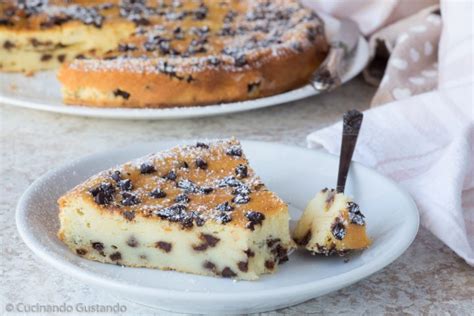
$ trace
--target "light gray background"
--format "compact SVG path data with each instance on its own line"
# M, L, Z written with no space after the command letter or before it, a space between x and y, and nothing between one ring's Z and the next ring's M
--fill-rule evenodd
M125 305L130 315L168 315L169 313L140 306L95 289L54 270L35 257L20 239L15 226L14 215L15 206L23 191L38 177L50 169L87 154L141 142L195 138L209 138L235 136L241 139L260 140L305 146L305 137L310 132L336 122L346 110L354 108L365 110L375 90L366 85L359 77L334 92L279 106L232 115L189 120L163 121L127 121L84 118L52 114L0 105L0 144L1 148L0 209L0 315L14 315L5 311L6 304L90 304L113 305L119 303ZM290 308L263 314L274 315L329 314L437 314L474 315L474 270L426 230L422 228L413 244L404 255L382 271L350 287Z

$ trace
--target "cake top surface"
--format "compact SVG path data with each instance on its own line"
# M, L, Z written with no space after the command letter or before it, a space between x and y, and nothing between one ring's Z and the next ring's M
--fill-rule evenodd
M63 199L78 194L96 205L103 211L120 213L129 221L138 216L153 219L159 219L179 223L185 228L202 225L209 220L222 225L240 225L252 230L266 218L286 208L284 202L266 188L250 167L239 142L234 139L178 147L146 156L109 170L92 177L68 193Z
M132 0L110 1L74 0L68 1L42 0L8 0L0 4L0 27L18 30L45 30L80 23L99 28L115 23L129 23L134 31L123 42L100 58L93 56L82 56L74 61L70 66L88 70L113 69L123 69L152 72L162 72L174 75L176 67L181 68L186 67L198 71L204 68L226 67L230 70L237 71L268 56L277 56L291 52L300 52L316 43L323 33L323 24L314 12L304 7L296 0L167 0Z

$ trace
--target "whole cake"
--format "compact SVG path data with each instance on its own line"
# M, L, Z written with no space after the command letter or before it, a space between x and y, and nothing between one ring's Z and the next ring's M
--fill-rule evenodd
M315 13L304 7L296 0L189 0L185 1L135 0L110 1L76 0L63 1L49 0L9 0L0 2L0 70L29 72L60 67L58 74L65 103L102 107L170 107L202 105L251 99L280 93L306 84L314 71L326 57L327 47L322 22Z
M142 158L103 172L89 179L59 198L60 229L57 236L73 251L84 258L107 263L114 263L127 266L155 268L207 275L250 280L256 279L262 274L275 272L278 264L287 261L289 251L295 247L289 232L289 217L287 205L273 193L268 190L250 167L238 141L233 139L211 143L198 143L190 146L178 147Z

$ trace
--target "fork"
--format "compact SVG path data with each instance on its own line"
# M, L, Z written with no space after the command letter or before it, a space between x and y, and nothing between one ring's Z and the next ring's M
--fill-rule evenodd
M331 37L330 50L328 55L324 61L312 76L311 85L319 92L324 92L332 90L342 84L340 71L344 63L355 49L357 45L360 36L360 32L357 24L351 20L341 19L339 22L339 26L337 32Z
M341 47L332 47L328 56L313 75L313 76L310 82L314 89L320 92L325 92L330 91L339 86L342 82L340 76L339 68L341 63L344 56L344 49Z

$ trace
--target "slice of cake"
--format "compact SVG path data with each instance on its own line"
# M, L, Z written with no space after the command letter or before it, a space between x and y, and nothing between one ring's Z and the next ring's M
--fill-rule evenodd
M348 197L342 193L338 193L333 189L330 190L326 188L321 191L310 201L298 223L294 232L294 238L298 245L303 246L313 254L320 254L327 255L336 254L343 255L352 250L359 250L367 248L372 242L366 234L365 217L361 212L359 206Z
M289 217L287 205L273 193L268 190L250 167L238 140L232 139L208 144L200 143L190 146L178 147L139 159L100 173L67 193L59 199L60 230L57 235L72 251L85 258L106 263L113 263L127 266L156 268L205 275L228 277L249 280L257 279L261 274L275 272L278 264L287 260L288 252L295 247L289 232Z

